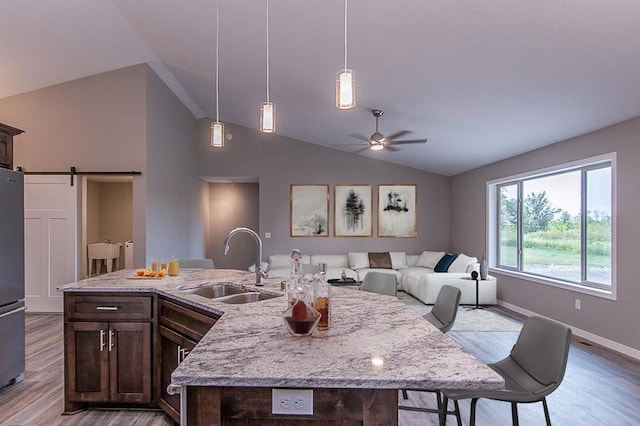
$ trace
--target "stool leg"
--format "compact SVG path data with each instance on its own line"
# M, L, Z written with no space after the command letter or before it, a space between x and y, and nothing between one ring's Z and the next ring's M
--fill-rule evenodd
M92 258L89 258L89 266L88 271L88 275L90 278L92 274L93 260Z
M107 269L107 273L108 273L112 272L113 260L114 259L105 259Z

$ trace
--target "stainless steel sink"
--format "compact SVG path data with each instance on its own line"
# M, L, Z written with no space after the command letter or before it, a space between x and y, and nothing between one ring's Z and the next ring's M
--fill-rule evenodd
M183 292L193 294L220 302L231 304L241 304L255 302L274 298L279 296L245 290L241 288L226 284L215 284L213 285L206 285L198 287L182 289Z
M262 300L266 300L274 298L279 296L267 294L255 292L247 292L245 293L237 294L216 298L216 301L229 304L241 304L255 302Z
M214 285L207 285L199 287L188 289L183 289L184 292L198 295L203 297L212 299L217 298L245 293L246 291L241 288L232 286L227 284L216 284Z

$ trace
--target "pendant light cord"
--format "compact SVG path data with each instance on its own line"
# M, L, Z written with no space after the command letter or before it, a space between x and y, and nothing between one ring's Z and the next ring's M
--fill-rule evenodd
M220 123L219 114L219 5L219 0L216 3L216 122Z
M269 0L266 0L266 84L266 101L270 103L269 90L269 82L270 78L269 73L270 66L269 65Z
M345 0L344 5L344 56L345 54L344 63L345 63L344 67L345 71L347 68L347 0Z

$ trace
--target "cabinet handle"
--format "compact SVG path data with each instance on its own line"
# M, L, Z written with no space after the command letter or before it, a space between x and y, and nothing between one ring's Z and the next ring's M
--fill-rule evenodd
M178 366L181 362L181 347L179 344L177 347L177 364Z
M114 334L113 330L109 330L109 342L108 340L109 348L109 352L111 352L114 346L113 340Z
M169 384L166 390L169 395L176 395L181 393L181 386L176 385L172 384Z
M116 306L97 306L96 309L98 311L118 311L120 307Z
M102 352L104 351L105 343L105 331L101 329L100 332L100 352Z
M183 348L182 351L182 360L183 362L186 357L190 352L191 351L187 348Z

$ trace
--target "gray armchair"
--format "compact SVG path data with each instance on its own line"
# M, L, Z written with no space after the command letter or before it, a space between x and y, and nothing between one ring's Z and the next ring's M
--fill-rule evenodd
M431 311L423 316L424 319L428 321L441 331L444 333L448 332L453 326L456 318L461 296L461 290L455 286L445 285L441 287L434 305Z
M508 357L489 366L505 379L505 390L443 390L443 404L445 408L449 399L455 400L455 413L458 423L461 423L458 401L462 399L471 399L470 425L475 425L475 412L478 399L484 398L507 402L511 403L513 425L518 425L517 403L527 403L542 402L547 426L551 425L546 397L558 387L563 379L566 367L572 333L569 328L561 324L539 317L531 317L526 321L517 341ZM446 414L441 410L439 423L443 426L446 422Z
M448 332L453 326L456 318L462 291L456 287L448 285L443 285L439 292L434 305L431 311L422 317L444 333ZM400 406L397 408L407 410L434 413L440 414L442 407L442 399L440 390L424 389L423 392L434 392L436 395L438 409L428 408L404 406ZM404 400L408 399L407 391L403 388L402 392ZM455 413L455 411L451 412L447 413Z
M368 272L364 278L361 286L361 290L371 292L388 295L395 296L397 295L397 279L395 275L378 272Z

